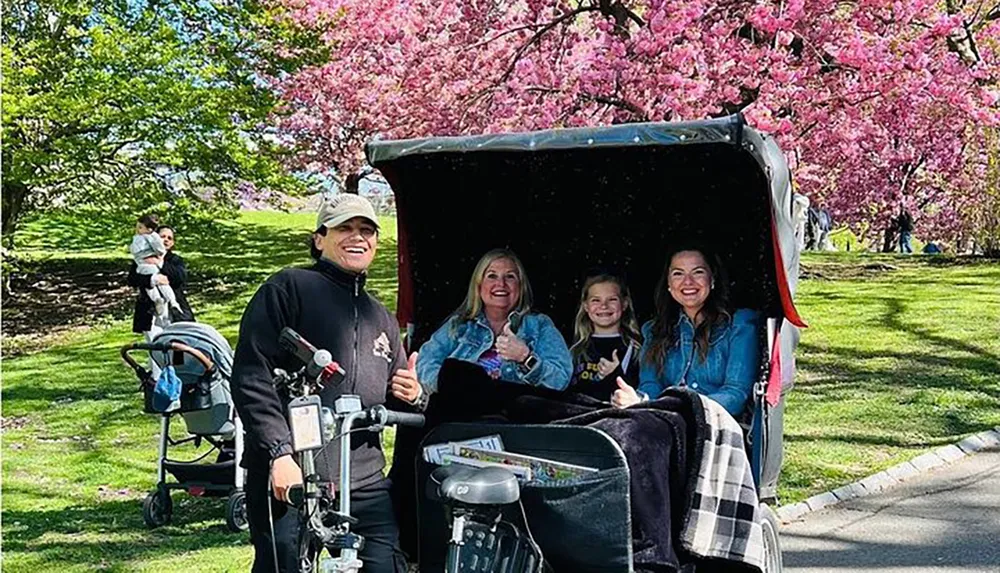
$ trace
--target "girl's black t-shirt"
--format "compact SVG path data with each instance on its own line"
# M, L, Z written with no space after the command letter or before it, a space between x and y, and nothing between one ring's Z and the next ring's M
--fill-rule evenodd
M602 335L591 335L587 349L575 359L573 379L569 390L589 395L604 401L610 401L611 395L617 388L617 377L621 377L634 388L638 388L639 362L639 346L629 345L620 334L610 336ZM617 369L602 379L599 373L599 362L602 357L610 361L616 349L620 364Z

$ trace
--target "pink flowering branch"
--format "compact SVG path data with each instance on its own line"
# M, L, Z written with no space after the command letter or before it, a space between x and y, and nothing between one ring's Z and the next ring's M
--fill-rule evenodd
M958 233L976 194L984 190L989 154L984 152L989 132L1000 127L1000 7L995 0L964 5L957 0L855 0L524 0L518 3L376 0L278 0L293 21L320 27L331 54L329 63L273 80L288 113L280 119L282 137L305 148L297 168L351 170L363 164L362 143L376 135L394 138L512 131L637 121L707 118L742 111L753 126L774 135L786 151L799 189L854 229L883 229L890 222L903 190L914 208L926 208L917 219L928 233Z

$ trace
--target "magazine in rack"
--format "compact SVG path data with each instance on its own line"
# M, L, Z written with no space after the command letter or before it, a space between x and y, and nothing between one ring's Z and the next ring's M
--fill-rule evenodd
M498 434L474 439L430 445L424 448L424 460L439 465L461 464L476 467L498 466L509 470L522 481L554 482L576 478L599 471L597 469L519 453L505 451Z

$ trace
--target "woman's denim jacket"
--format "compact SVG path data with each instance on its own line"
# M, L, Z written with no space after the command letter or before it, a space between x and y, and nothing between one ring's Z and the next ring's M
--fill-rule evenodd
M572 369L572 359L563 337L549 317L539 313L531 313L524 317L518 330L517 335L537 357L538 363L529 372L517 363L506 360L502 362L500 379L508 382L528 384L562 391L569 385ZM428 389L433 392L437 390L437 379L444 360L450 358L476 363L479 357L494 345L494 335L485 316L481 314L476 320L460 322L457 316L451 316L420 348L416 367L418 379Z
M661 373L657 374L657 366L646 361L652 340L652 320L643 325L642 332L645 342L642 349L639 392L654 400L666 387L684 385L718 402L733 416L737 417L743 413L759 370L758 312L747 309L739 309L723 325L712 327L708 352L703 362L694 343L694 325L683 312L678 321L678 340L667 352L666 363Z

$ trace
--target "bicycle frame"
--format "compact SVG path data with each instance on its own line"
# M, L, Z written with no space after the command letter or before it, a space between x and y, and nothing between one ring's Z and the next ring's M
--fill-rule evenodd
M424 415L390 411L381 404L363 410L360 397L355 395L342 395L334 402L334 413L322 406L318 425L323 437L321 448L327 447L331 441L340 440L340 472L338 482L339 501L336 511L324 510L320 505L325 493L320 488L320 476L316 473L315 458L317 447L296 450L303 476L302 497L302 513L305 517L301 528L302 536L299 547L299 569L301 573L311 573L318 565L320 573L358 573L364 564L358 556L364 544L364 537L351 532L350 526L358 522L351 514L351 433L360 429L380 433L388 424L423 425ZM309 381L303 369L292 375L279 370L275 371L275 383L286 388L295 395L289 406L288 420L293 433L293 444L297 435L296 418L291 411L297 404L318 406L318 400L308 401L308 397L315 396L321 385L318 380ZM295 505L299 496L294 488L288 495ZM333 517L333 525L327 526L324 520ZM322 558L323 549L327 550L331 557Z

